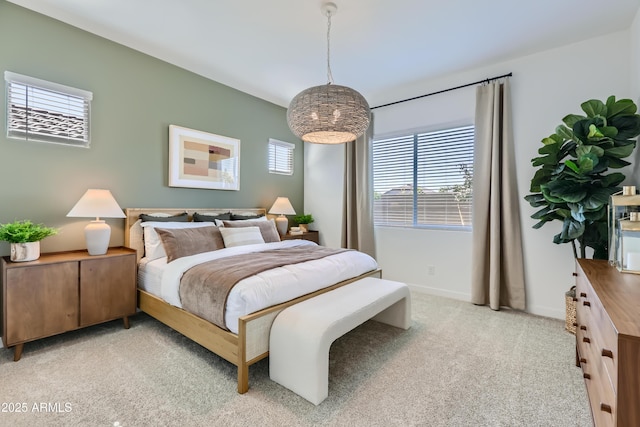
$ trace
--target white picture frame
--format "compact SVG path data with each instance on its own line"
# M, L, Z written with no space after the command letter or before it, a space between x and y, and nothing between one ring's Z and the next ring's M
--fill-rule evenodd
M180 187L240 191L240 140L233 138L173 125L169 125L169 187Z

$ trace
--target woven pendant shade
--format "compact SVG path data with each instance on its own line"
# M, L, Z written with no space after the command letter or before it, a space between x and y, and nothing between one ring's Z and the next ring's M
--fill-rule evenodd
M353 141L367 130L370 122L370 111L368 103L360 93L348 87L331 84L326 84L306 89L294 97L289 106L287 113L288 124L293 133L304 141L323 144L338 144Z
M332 2L326 2L321 6L321 11L327 18L327 84L306 89L301 92L293 98L287 111L287 122L292 132L304 141L312 143L329 144L339 144L354 141L366 131L369 125L371 118L370 108L365 98L358 92L348 87L333 84L330 62L330 40L331 18L337 11L337 5Z

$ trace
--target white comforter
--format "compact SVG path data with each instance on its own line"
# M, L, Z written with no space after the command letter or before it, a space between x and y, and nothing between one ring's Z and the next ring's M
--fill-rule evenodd
M227 300L225 319L227 327L235 334L238 330L238 318L242 316L276 304L284 302L378 268L376 261L368 255L357 251L347 251L334 255L316 260L271 269L240 281L231 291ZM306 240L289 240L279 242L233 247L177 259L165 265L163 269L159 296L167 302L180 308L179 285L182 275L190 268L200 263L239 254L257 252L264 250L316 244Z

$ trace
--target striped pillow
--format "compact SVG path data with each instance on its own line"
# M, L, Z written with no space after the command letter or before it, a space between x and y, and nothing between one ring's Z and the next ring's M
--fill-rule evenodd
M254 244L265 243L259 227L226 228L221 226L220 231L224 241L225 247L230 247Z

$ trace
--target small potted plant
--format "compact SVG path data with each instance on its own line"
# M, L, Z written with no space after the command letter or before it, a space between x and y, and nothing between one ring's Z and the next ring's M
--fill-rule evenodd
M18 262L32 261L38 259L40 255L40 240L53 235L57 234L58 230L55 228L48 227L42 224L35 224L28 220L19 220L5 224L0 224L0 240L9 242L11 245L11 261Z
M302 214L298 215L295 215L293 219L300 227L300 228L304 233L308 232L308 224L313 223L314 219L312 215L310 214Z

